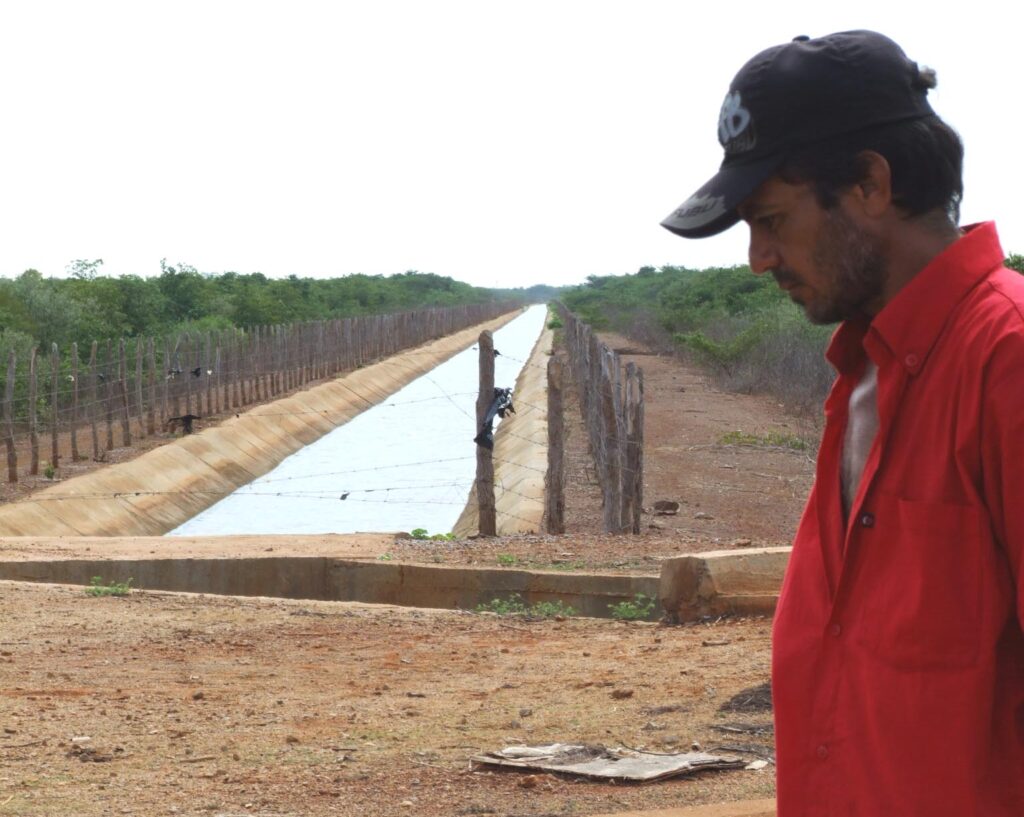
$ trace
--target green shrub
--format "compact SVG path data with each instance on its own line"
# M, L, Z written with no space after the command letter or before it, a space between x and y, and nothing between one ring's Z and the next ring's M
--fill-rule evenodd
M719 439L719 443L725 445L743 445L759 447L770 447L785 448L798 451L805 451L809 447L806 441L794 435L771 431L764 434L752 434L740 431L732 431L725 434Z
M517 564L518 560L516 556L512 554L506 554L502 553L497 555L497 561L500 566L512 566Z
M638 592L632 601L625 601L608 605L612 618L618 620L629 621L644 620L649 618L655 610L656 600Z
M428 530L424 528L416 528L411 531L410 536L414 539L421 540L450 541L455 539L455 535L451 532L447 533L429 534Z
M85 593L90 596L96 597L107 596L125 596L129 595L132 578L128 578L126 582L120 582L112 581L104 586L102 577L98 576L93 576L89 586L85 589Z
M576 615L575 609L560 600L552 602L543 601L527 606L519 593L515 593L504 599L496 598L475 608L476 612L490 612L502 616L517 616L530 619L544 619L560 617L571 617Z

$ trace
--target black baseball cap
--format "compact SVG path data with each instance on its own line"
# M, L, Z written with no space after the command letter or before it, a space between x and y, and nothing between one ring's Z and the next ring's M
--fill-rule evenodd
M874 31L858 30L832 34L818 38L796 37L792 42L766 49L748 61L734 78L720 112L718 131L725 155L718 173L660 223L678 235L691 238L709 237L727 229L740 220L735 208L779 168L791 151L808 145L873 127L934 116L926 96L930 83L923 80L920 68L892 40Z

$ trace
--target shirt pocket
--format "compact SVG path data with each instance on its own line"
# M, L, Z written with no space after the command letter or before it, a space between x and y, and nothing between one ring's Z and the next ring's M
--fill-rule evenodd
M981 581L992 545L984 512L975 506L910 500L879 494L873 503L874 525L860 540L860 568L850 597L860 620L859 641L881 662L901 669L953 669L973 666L978 661L982 605Z

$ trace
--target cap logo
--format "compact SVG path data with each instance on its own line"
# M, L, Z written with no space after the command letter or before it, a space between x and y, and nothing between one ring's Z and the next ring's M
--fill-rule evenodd
M720 112L719 125L719 140L728 154L746 151L752 149L756 143L756 136L752 127L752 118L748 109L743 106L739 91L734 91L726 96Z

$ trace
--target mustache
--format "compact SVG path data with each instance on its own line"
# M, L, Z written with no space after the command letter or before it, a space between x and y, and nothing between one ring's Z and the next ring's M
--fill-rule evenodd
M773 269L769 271L773 277L779 286L789 284L789 285L801 283L799 277L791 271L786 269Z

